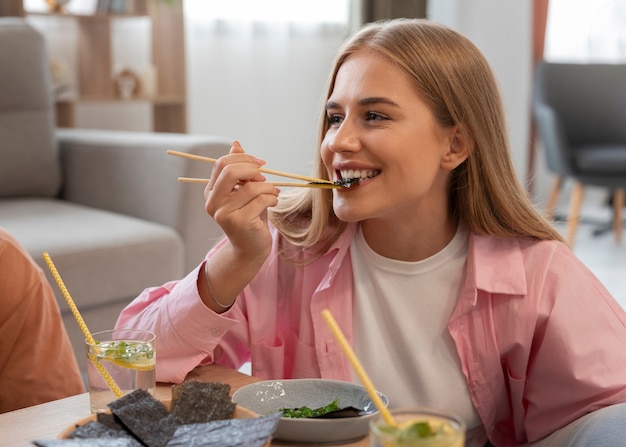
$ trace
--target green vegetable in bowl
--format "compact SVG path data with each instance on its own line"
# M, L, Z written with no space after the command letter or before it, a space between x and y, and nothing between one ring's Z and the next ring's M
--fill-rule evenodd
M304 406L297 408L282 408L278 411L283 411L283 417L292 418L313 418L325 415L325 414L340 410L338 403L338 399L334 399L331 403L325 406L314 409L309 408L311 407Z

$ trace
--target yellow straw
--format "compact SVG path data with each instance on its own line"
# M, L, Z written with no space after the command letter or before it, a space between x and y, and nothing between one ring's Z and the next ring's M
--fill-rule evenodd
M67 303L79 326L83 333L85 338L90 345L95 345L96 343L86 325L67 289L48 253L44 251L43 256L45 261ZM123 393L109 373L99 361L94 356L90 355L89 357L100 374L116 397L122 397Z
M322 315L328 325L351 363L355 371L364 385L370 397L388 425L392 427L396 427L398 426L391 414L383 402L366 373L363 367L353 351L339 327L328 309L323 309Z

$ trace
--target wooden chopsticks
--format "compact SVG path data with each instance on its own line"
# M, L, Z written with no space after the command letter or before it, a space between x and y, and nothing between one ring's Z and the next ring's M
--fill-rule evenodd
M285 187L306 187L310 188L331 189L335 189L342 187L333 183L323 183L309 182L305 183L299 182L268 182L274 186ZM178 177L178 182L193 183L208 183L210 179L206 178L179 177Z
M319 179L312 177L304 176L260 167L258 171L268 174L300 180L309 183L289 182L269 182L276 186L297 187L322 188L326 189L341 188L341 186L334 183L329 180ZM189 159L211 163L214 163L218 160L211 158L172 150L168 150L167 154ZM210 179L182 177L178 177L178 181L182 182L199 183L207 183Z

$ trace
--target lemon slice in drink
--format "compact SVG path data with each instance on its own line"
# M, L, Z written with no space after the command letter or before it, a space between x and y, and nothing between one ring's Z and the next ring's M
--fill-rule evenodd
M140 361L130 362L126 360L112 359L112 363L126 368L144 371L151 370L155 368L155 363L154 359L141 359Z
M104 342L99 344L100 351L97 358L102 361L109 361L121 367L139 370L150 370L155 368L155 362L154 349L150 344L139 342L114 341L112 342Z

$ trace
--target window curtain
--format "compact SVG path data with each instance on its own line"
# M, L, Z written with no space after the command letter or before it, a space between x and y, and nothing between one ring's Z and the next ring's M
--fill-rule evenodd
M246 151L266 160L270 168L309 175L317 143L317 137L328 77L336 50L351 31L349 20L344 23L317 21L215 19L207 18L207 14L197 14L187 7L195 1L201 8L206 0L185 0L186 8L185 16L188 94L188 116L189 132L194 134L217 135L239 140Z

